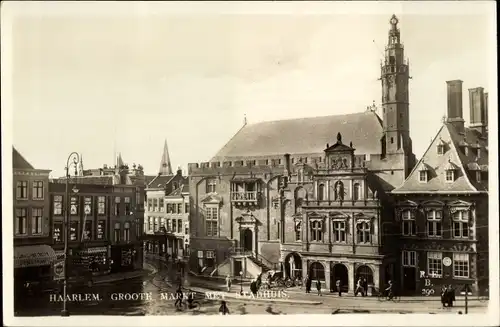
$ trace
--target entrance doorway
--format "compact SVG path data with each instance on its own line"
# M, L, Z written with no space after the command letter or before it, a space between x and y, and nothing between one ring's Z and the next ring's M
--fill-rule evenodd
M252 251L253 249L253 235L252 231L248 228L247 228L242 231L241 239L242 241L242 246L244 251Z
M324 281L325 279L325 275L324 266L319 262L315 262L311 264L309 271L309 275L310 277L313 282L319 279L320 281Z
M348 292L349 286L348 274L348 270L346 266L343 264L335 264L333 267L332 271L333 271L331 279L331 285L333 285L333 290L338 293L338 291L336 284L336 280L340 280L341 284L341 288L342 292Z
M417 272L417 271L415 267L403 267L403 290L407 293L415 293L417 288L416 282Z
M356 282L360 279L358 278L362 278L366 280L367 284L373 284L373 273L372 269L368 266L364 265L360 266L359 266L356 271Z
M284 267L285 269L286 276L293 278L298 277L296 278L302 279L302 263L301 258L296 252L292 252L285 257Z

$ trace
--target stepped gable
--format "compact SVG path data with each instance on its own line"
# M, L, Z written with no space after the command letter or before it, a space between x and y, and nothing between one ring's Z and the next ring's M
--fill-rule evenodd
M13 164L13 169L36 169L16 150L13 146L13 152L12 156Z
M232 160L239 157L251 157L268 156L286 153L293 154L323 154L325 145L340 132L345 140L349 140L355 144L357 154L375 154L380 153L380 141L383 134L382 120L373 112L362 112L352 114L340 115L273 121L246 125L231 138L227 144L213 157L211 161L219 161Z
M484 176L479 183L476 179L475 173L478 166L482 172L487 172L488 168L488 143L487 138L483 137L478 131L470 128L464 128L464 132L459 132L453 124L447 123L443 123L439 131L422 157L402 185L394 190L393 193L430 193L434 192L445 193L461 193L483 191L488 191L488 180ZM445 180L445 169L456 167L455 179L452 183ZM427 168L428 176L428 182L420 182L419 177L419 172ZM439 155L438 151L438 145L444 145L444 153Z

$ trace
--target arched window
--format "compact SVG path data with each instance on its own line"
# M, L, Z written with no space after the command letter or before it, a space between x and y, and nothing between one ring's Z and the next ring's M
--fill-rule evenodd
M296 221L295 224L295 241L301 241L301 221Z
M370 235L371 233L370 228L370 224L367 222L362 222L357 224L357 237L358 243L369 243L370 241Z
M311 241L320 242L324 239L322 237L323 235L323 223L320 221L312 221L311 224Z
M322 201L325 200L325 186L324 184L320 184L318 187L318 200Z
M295 203L296 209L296 213L301 213L302 211L303 199L301 198L297 198L299 199L296 199Z
M353 186L353 200L356 201L361 199L361 187L359 183L355 183Z

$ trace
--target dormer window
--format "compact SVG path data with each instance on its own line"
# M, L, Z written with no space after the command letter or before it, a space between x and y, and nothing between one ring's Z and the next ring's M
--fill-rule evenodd
M441 138L437 146L437 151L438 155L442 155L445 154L446 150L446 144Z
M455 173L458 167L454 164L451 161L451 157L448 161L447 165L445 167L445 181L449 183L454 182L455 180Z
M465 139L459 142L459 146L462 150L463 152L466 156L468 155L468 151L469 145L465 140Z
M419 170L419 180L421 183L425 183L428 182L428 174L429 170L427 166L424 161L422 161L422 165L420 169Z
M425 169L424 171L420 171L419 174L419 181L424 183L427 182L427 173L428 173Z

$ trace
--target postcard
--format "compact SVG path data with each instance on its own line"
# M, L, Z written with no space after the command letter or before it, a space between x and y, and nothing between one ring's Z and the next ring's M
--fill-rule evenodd
M11 326L136 326L363 325L495 325L499 324L498 168L496 49L496 19L494 2L301 2L11 2L2 3L2 173L4 324Z

